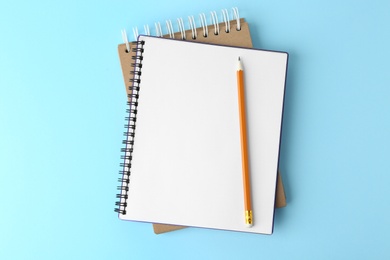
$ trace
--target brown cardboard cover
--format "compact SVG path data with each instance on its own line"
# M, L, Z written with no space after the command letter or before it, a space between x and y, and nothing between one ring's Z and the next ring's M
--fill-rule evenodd
M241 29L237 31L237 20L230 20L230 28L229 32L226 32L227 27L225 22L219 23L219 34L214 34L215 30L214 25L208 25L208 37L203 37L203 27L196 28L197 38L193 39L191 30L185 30L185 40L224 45L252 48L253 47L248 24L242 17L240 20ZM128 52L125 44L118 45L118 51L125 85L127 94L131 94L129 87L131 84L132 75L130 72L134 70L131 64L134 63L132 58L136 54L131 50L136 47L136 42L130 42L130 51ZM277 183L275 207L282 207L286 206L286 199L283 185L280 173L279 172ZM181 226L164 224L153 224L154 232L158 234L185 228L185 226ZM181 39L182 37L180 31L173 34L175 39ZM169 35L164 35L165 38L169 38Z

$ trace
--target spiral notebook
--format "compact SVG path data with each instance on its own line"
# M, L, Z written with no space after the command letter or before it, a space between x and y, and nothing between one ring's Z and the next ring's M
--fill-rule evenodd
M195 33L198 37L193 40L194 32L193 28L184 31L184 33L180 31L173 34L166 34L162 36L166 38L170 37L182 39L183 37L187 40L213 43L225 45L229 45L247 47L252 47L252 43L248 24L244 19L235 19L223 22L217 24L216 12L211 12L210 17L210 21L214 20L214 24L208 25L205 20L206 16L203 14L199 14L200 20L199 24L204 25L199 27L195 28ZM135 42L124 44L120 44L118 47L118 51L120 60L127 93L128 95L132 94L128 86L134 76L130 72L132 69L131 65L134 54L132 51L136 46ZM286 199L284 191L282 179L280 174L278 174L278 178L276 198L276 207L282 207L286 206ZM184 228L184 226L161 224L153 224L154 232L159 234ZM168 20L164 23L166 26L166 31L171 32L173 31L169 27L172 21ZM180 23L181 19L177 19L178 28L181 28ZM238 18L238 8L233 8L236 14ZM124 42L127 42L127 36L125 36ZM195 26L190 23L190 27ZM232 28L234 33L230 33Z
M272 233L282 114L286 71L287 67L287 53L205 44L140 35L136 51L134 75L128 121L127 136L123 167L123 177L121 182L118 207L119 217L126 220L189 226L268 234ZM238 55L242 58L246 67L246 82L250 157L257 159L250 161L253 197L254 226L248 230L243 221L243 196L241 174L241 162L235 70Z

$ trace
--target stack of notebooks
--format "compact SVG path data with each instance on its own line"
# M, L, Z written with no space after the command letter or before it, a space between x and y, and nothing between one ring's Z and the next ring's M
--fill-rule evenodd
M190 30L184 30L183 23L179 18L179 32L174 33L170 21L166 23L168 34L163 36L157 26L157 36L139 35L135 42L120 44L118 50L129 103L121 168L120 184L116 211L120 219L152 223L156 234L180 229L187 226L265 234L273 234L274 207L284 207L286 203L281 177L278 170L288 54L284 52L253 49L248 24L238 16L238 10L234 9L234 18L229 20L227 11L223 11L224 20L219 24L216 14L212 13L213 23L207 27L205 16L200 15L202 26L196 28L194 19L190 17ZM245 99L251 194L253 217L253 227L245 226L240 124L236 71L238 56L243 63L245 74Z

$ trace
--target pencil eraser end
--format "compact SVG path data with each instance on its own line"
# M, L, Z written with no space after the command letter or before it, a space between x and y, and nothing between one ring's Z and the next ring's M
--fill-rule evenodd
M253 218L252 211L250 210L246 210L245 213L245 223L248 228L253 226Z

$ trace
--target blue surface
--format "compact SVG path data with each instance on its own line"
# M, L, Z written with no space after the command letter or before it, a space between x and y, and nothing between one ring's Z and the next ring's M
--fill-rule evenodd
M390 228L388 159L390 143L390 71L389 67L390 49L390 1L239 1L240 14L249 22L255 47L285 51L290 53L280 169L281 168L289 203L286 208L276 210L274 235L270 236L191 228L157 236L153 233L151 225L120 221L113 211L116 191L126 99L116 48L121 41L120 29L126 28L131 33L132 27L172 19L237 6L236 2L211 3L207 1L175 1L154 3L148 0L137 1L1 1L0 13L0 259L236 259L240 258L279 259L390 259Z

